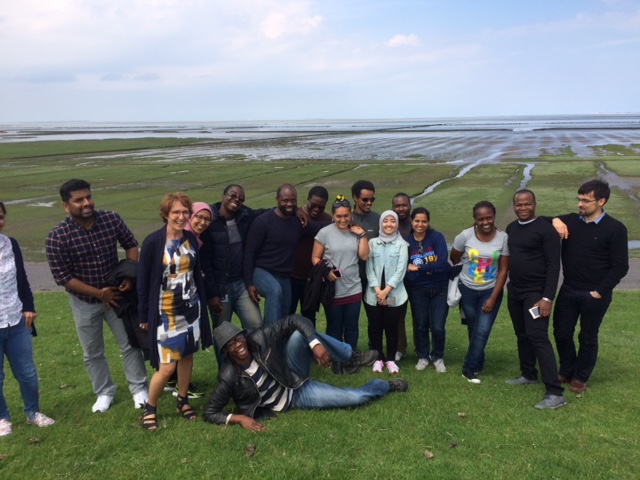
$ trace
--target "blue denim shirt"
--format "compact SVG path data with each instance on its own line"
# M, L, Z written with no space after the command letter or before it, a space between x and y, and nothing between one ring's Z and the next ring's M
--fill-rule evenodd
M375 306L377 303L374 286L380 287L383 269L384 268L386 284L393 287L387 298L391 306L399 306L403 304L409 299L403 281L406 271L408 263L408 243L400 238L386 244L378 238L369 240L370 253L366 265L366 271L368 282L368 287L365 292L364 296L364 300L367 304Z

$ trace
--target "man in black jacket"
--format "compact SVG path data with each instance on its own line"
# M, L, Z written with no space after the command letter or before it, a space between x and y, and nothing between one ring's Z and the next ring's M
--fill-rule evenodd
M309 379L312 353L321 366L328 367L332 360L346 362L352 366L370 365L377 357L377 352L353 352L349 345L327 336L316 332L311 321L299 315L290 315L269 326L256 329L247 335L233 324L226 322L215 328L214 337L226 356L219 371L218 384L205 408L204 420L221 425L238 423L248 430L263 431L264 425L258 420L275 417L275 412L282 412L292 409L321 409L351 407L367 403L392 391L406 391L408 387L404 380L398 379L389 382L379 379L372 380L360 388L340 388ZM232 414L223 411L232 398L240 413Z
M236 313L245 329L251 330L258 327L263 323L258 305L250 299L244 283L242 270L244 249L249 228L253 220L270 209L253 210L244 205L245 191L241 186L232 184L225 188L220 202L212 205L213 221L201 236L203 243L200 251L201 255L208 303L212 313L214 327L224 321L231 321L232 314Z

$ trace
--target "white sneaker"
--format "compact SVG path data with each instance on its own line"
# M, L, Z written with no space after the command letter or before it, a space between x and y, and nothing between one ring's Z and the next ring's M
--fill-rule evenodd
M144 407L144 406L148 401L148 392L147 390L143 390L133 395L134 407L136 409L140 409Z
M446 367L444 363L443 359L438 359L433 362L433 366L434 365L436 371L439 373L446 373L447 371Z
M114 400L114 396L104 395L99 395L95 403L92 408L92 412L95 413L97 412L104 413L109 409Z
M5 436L6 436L12 433L12 425L10 421L5 419L0 419L0 437Z
M373 372L376 373L381 373L383 372L384 364L382 360L378 360L374 362L373 367Z
M416 370L422 371L423 370L429 365L429 360L425 358L420 358L415 366Z
M32 417L27 419L27 424L35 425L39 427L47 427L55 423L53 419L39 412L38 412Z
M404 353L397 351L395 355L395 362L399 362L404 356Z
M394 361L387 361L386 363L386 367L391 374L398 374L399 370L399 368Z

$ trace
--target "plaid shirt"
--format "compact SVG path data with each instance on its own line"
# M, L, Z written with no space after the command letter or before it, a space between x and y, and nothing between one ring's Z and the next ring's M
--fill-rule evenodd
M53 277L56 283L63 286L74 278L96 288L100 289L105 287L105 279L117 265L119 260L118 255L117 242L125 251L138 246L137 241L120 216L114 212L99 210L94 210L95 222L90 230L86 230L69 217L51 230L46 241L46 254ZM69 293L88 303L101 303L100 299L77 293L68 289Z

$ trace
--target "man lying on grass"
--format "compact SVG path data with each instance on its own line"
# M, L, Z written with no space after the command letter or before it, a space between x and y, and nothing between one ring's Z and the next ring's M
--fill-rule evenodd
M219 372L218 384L204 410L204 420L218 424L241 424L246 430L261 431L266 427L258 420L275 417L275 412L283 412L293 409L324 409L356 406L367 403L392 391L406 391L408 386L406 381L399 379L388 381L374 379L359 388L336 387L309 379L312 353L320 365L328 368L332 361L344 362L347 367L370 365L377 357L376 351L362 352L353 351L350 345L316 332L311 321L299 315L290 315L272 325L256 329L249 334L228 322L224 322L214 330L215 341L226 355ZM231 414L223 412L230 399L234 401L241 414Z

